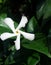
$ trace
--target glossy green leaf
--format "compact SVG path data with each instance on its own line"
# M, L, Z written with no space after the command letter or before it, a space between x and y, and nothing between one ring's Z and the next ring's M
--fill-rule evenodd
M0 34L4 33L5 32L11 32L11 30L3 27L1 25L0 27Z
M29 21L29 23L27 25L27 32L36 32L36 31L38 28L38 23L35 17L33 16Z
M36 41L36 39L32 41L24 40L22 42L23 44L22 45L26 48L30 49L35 50L46 55L51 58L51 54L49 53L48 48L46 44L47 42L46 43L46 38L42 38L38 39Z

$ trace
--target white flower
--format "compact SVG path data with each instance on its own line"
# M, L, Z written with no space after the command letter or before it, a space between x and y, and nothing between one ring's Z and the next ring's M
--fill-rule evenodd
M25 38L29 40L33 40L35 38L35 34L32 34L24 32L20 30L21 27L25 27L25 26L28 21L27 17L26 16L22 16L22 18L20 22L20 23L16 29L15 29L13 20L10 18L5 18L4 21L10 28L13 32L13 33L6 32L2 34L1 34L0 38L3 40L5 40L11 37L16 36L17 36L16 40L14 41L16 49L19 50L20 48L20 35L22 34Z

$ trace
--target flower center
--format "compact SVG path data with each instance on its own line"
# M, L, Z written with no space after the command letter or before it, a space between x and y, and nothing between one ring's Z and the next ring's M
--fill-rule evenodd
M20 32L16 31L16 35L17 34Z

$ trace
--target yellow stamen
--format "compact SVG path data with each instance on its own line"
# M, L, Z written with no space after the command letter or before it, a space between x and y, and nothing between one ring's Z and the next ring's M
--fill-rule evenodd
M16 31L17 34L20 32Z

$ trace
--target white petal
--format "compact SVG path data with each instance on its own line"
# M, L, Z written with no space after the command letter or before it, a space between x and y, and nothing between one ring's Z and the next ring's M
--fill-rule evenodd
M4 21L10 28L13 32L15 31L14 24L13 20L10 18L5 18Z
M15 43L16 50L19 50L20 48L20 34L18 34L17 39L14 41Z
M35 34L28 33L21 31L20 32L26 39L30 40L34 40L35 36Z
M20 27L25 27L25 26L28 21L27 17L26 16L22 16L22 18L20 22L20 23L16 29L16 30L22 28Z
M3 40L5 40L11 37L16 36L15 34L9 33L6 32L6 33L1 34L0 38Z

